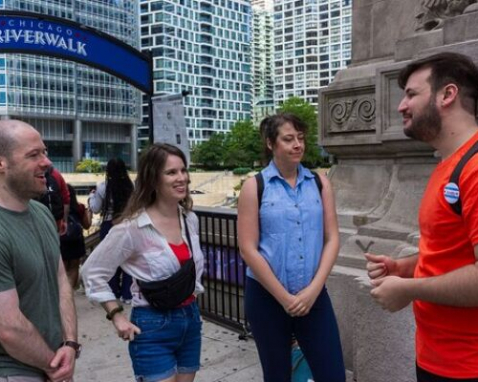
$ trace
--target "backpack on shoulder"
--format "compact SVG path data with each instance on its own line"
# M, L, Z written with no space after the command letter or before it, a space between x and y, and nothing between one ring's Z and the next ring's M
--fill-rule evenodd
M76 216L74 214L70 213L68 216L67 223L67 229L64 235L60 236L60 240L63 242L67 242L81 240L83 235L83 228L80 222Z
M449 183L445 186L444 191L444 196L446 200L449 204L452 209L457 215L461 216L462 212L462 205L460 197L459 182L460 176L463 169L467 163L478 151L478 140L465 154L458 163L449 179Z
M51 173L53 169L49 168L45 173L46 182L47 190L45 194L38 198L36 200L43 204L50 210L53 215L55 220L57 221L62 219L64 215L64 207L59 184Z
M254 176L256 180L257 186L257 191L258 209L260 210L262 202L262 198L264 190L264 179L261 171ZM316 172L312 171L312 172L320 195L322 192L322 187L323 189L322 183L319 176Z

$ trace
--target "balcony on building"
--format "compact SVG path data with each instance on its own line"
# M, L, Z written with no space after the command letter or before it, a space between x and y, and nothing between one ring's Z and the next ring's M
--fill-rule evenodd
M212 44L212 36L207 34L199 34L198 37L198 41L199 43L208 44Z
M214 7L212 6L211 1L207 0L202 0L200 3L200 10L206 12L212 13L214 11Z
M215 98L217 93L216 94L216 90L212 88L202 88L201 91L201 95L204 97L210 97Z
M203 65L212 65L213 63L213 58L209 56L199 56L197 62L198 64Z
M201 66L200 73L201 75L210 76L216 77L216 70L211 68L212 67L207 66L203 66L202 68Z
M210 24L206 23L201 23L200 26L200 31L203 33L214 33L214 29Z
M202 45L200 49L201 54L206 55L215 55L215 48L212 47L207 45Z
M207 118L216 118L217 116L217 111L215 109L211 109L207 108L202 110L202 117Z
M208 77L200 77L199 81L198 81L200 86L213 86L213 79Z
M214 127L214 121L212 120L200 120L198 124L198 128L205 129L213 129Z
M211 108L214 107L214 101L212 99L202 98L200 100L199 98L198 106L203 107Z
M211 14L203 12L200 12L199 16L199 20L202 24L204 22L212 24L212 18Z

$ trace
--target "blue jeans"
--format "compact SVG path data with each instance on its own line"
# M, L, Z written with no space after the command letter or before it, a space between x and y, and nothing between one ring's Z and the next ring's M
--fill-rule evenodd
M316 300L309 313L302 317L291 317L274 297L265 290L260 283L248 276L246 283L245 308L246 316L250 323L258 351L264 375L264 382L290 382L292 365L291 356L292 335L294 334L310 367L315 382L345 382L345 370L338 328L331 302L325 286Z
M114 294L117 299L122 298L125 300L131 300L132 296L131 292L132 278L129 274L125 273L119 266L114 275L108 283ZM112 221L102 221L100 228L100 239L103 240L113 226Z
M136 382L154 382L168 378L176 374L188 374L197 372L200 367L201 333L202 323L197 303L194 302L186 306L165 311L160 311L150 307L139 307L133 308L130 321L141 329L141 334L135 336L135 340L129 343L129 351L133 366Z

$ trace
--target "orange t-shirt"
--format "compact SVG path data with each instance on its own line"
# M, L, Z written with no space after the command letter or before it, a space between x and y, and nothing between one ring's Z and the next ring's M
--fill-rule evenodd
M462 204L462 217L454 213L444 196L444 188L459 160L478 139L478 132L451 156L437 165L431 176L421 202L419 214L420 237L418 261L414 276L416 278L437 276L471 264L475 264L474 246L478 245L478 154L472 157L462 171L459 182L460 196ZM417 300L413 303L417 326L416 339L417 362L420 367L437 375L450 378L478 378L478 308L462 308L435 304Z

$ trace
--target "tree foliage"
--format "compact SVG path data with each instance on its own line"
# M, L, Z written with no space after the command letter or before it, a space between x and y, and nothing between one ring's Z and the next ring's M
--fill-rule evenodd
M232 128L229 134L227 134L225 139L224 164L227 168L246 167L253 168L255 162L260 160L261 148L261 144L259 132L250 120L238 121Z
M217 169L221 167L223 162L224 152L224 145L225 135L221 133L215 133L211 135L209 140L200 143L193 148L191 155L192 160L194 163L203 165L207 169Z
M308 127L308 131L305 138L306 146L306 151L302 163L307 167L314 168L320 165L321 161L320 150L318 144L318 127L317 116L313 106L299 97L290 97L284 102L278 110L278 112L284 112L293 114L302 120Z
M214 169L227 168L232 169L241 167L248 168L253 168L257 162L261 161L262 145L259 131L250 120L236 122L229 133L224 134L220 133L213 134L208 141L203 142L195 146L192 151L192 161L197 164L203 166L207 169ZM308 127L308 131L305 138L306 144L306 151L303 159L303 163L306 167L315 168L321 164L321 160L320 149L318 143L318 127L317 116L312 105L298 97L291 97L284 102L278 110L278 112L285 112L294 114L303 121Z
M207 169L232 168L245 167L254 167L254 163L260 159L261 145L259 133L250 120L245 121L238 121L227 134L218 133L213 134L208 141L202 142L194 147L192 151L192 159L194 163L202 165Z
M84 160L79 161L76 167L76 172L85 173L98 173L102 172L102 168L100 162L96 160L87 158L82 159Z

